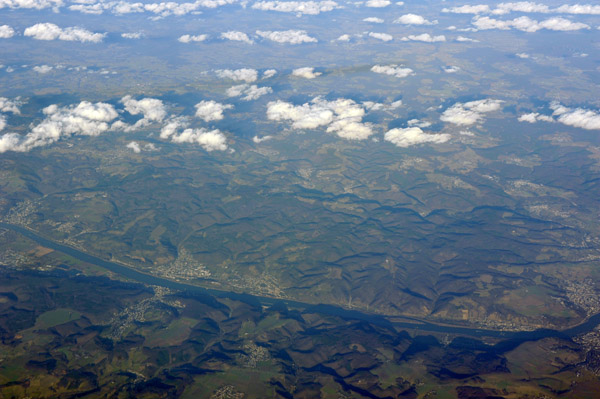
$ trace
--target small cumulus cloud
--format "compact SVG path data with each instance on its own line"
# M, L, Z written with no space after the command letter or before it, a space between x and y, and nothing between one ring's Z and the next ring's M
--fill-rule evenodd
M201 42L205 41L208 37L209 36L205 34L195 35L184 34L186 35L179 36L178 41L182 43Z
M349 42L351 38L352 37L348 34L342 34L335 40L338 41L345 42Z
M414 72L412 69L394 64L389 65L376 65L371 68L371 71L376 73L383 74L400 78L404 78L414 74Z
M126 146L126 148L130 149L135 153L140 153L141 151L141 149L140 144L134 141L130 141Z
M390 0L368 0L365 5L366 7L375 8L383 8L388 6L392 3L391 2Z
M374 17L368 17L363 19L364 22L372 23L376 23L379 24L384 23L384 20L380 18Z
M279 43L300 44L305 43L315 43L319 41L316 38L309 36L306 31L302 30L271 31L265 31L257 30L256 33L260 37Z
M440 118L443 121L458 125L472 125L482 120L483 118L483 114L498 110L499 110L503 101L492 99L484 99L463 103L456 103L449 108L445 110Z
M362 104L368 112L369 111L384 111L393 110L398 108L402 106L402 100L398 100L388 104L369 101L364 101Z
M437 21L429 21L422 16L415 14L410 13L401 16L392 22L397 24L412 25L430 25L437 24Z
M98 15L106 11L110 12L116 15L124 15L134 13L149 13L154 15L150 19L155 20L174 15L179 16L190 14L201 14L200 8L215 8L236 2L238 0L197 0L193 2L175 2L171 1L167 2L155 3L130 2L122 0L118 1L101 1L95 2L91 0L84 0L76 4L70 5L68 8L73 11L78 11L87 14L94 14ZM1 1L11 1L9 0L0 0ZM30 1L28 0L18 0L21 1Z
M129 95L123 97L120 101L124 106L125 110L132 115L142 115L142 118L132 125L128 125L121 121L116 121L112 128L114 130L133 131L149 125L153 123L160 123L166 118L167 114L166 108L164 104L161 100L152 98L145 98L138 100Z
M557 13L577 14L600 15L600 5L582 5L576 4L574 5L564 5L560 6L553 11Z
M39 10L47 8L54 8L56 11L60 7L64 5L63 0L0 0L0 9L4 8L17 9L35 9Z
M446 13L469 14L476 14L489 13L491 8L487 5L465 5L461 6L448 8L442 8L442 12Z
M32 68L33 70L34 71L41 74L45 74L53 70L53 67L48 65L43 65L39 66L35 66Z
M128 33L122 33L121 36L122 38L131 39L140 39L145 35L141 32L132 32Z
M13 133L6 134L0 138L0 152L11 151L25 152L37 147L51 144L66 136L78 135L97 136L110 129L109 123L118 117L118 113L111 104L99 102L94 103L83 101L77 105L64 107L60 107L56 104L46 107L43 111L47 118L32 128L30 132L23 136Z
M226 93L228 97L236 97L241 96L243 101L250 101L255 100L265 95L273 92L272 87L259 87L256 85L242 84L240 85L233 86L227 89Z
M251 8L255 9L269 11L274 11L309 15L317 15L323 12L328 12L341 7L335 1L327 0L322 1L259 1L253 4Z
M456 72L460 71L460 67L456 66L445 66L443 69L445 73L458 73Z
M403 41L416 41L432 43L435 42L445 42L447 38L443 35L433 36L427 33L423 33L425 34L415 35L409 35L400 39Z
M13 37L15 34L15 32L13 28L8 25L0 25L0 38L2 38L4 39Z
M258 144L259 143L266 141L267 141L273 138L274 137L270 135L266 135L261 137L255 135L252 140L253 140L253 142Z
M488 5L483 4L475 5L466 5L448 8L445 8L441 11L446 13L469 14L473 14L477 15L482 14L504 15L512 12L529 13L544 13L575 14L600 15L600 6L596 5L584 5L576 4L572 5L566 4L553 9L547 5L528 1L522 1L518 2L510 2L497 4L496 8L492 8Z
M21 104L20 100L11 100L5 97L0 97L0 131L4 130L6 126L6 116L2 114L9 112L18 115L21 113L19 108Z
M425 133L420 127L410 127L408 128L397 128L387 131L384 136L384 140L392 143L399 147L407 147L420 144L431 143L440 144L449 141L451 136L448 134L435 134Z
M567 19L558 17L550 18L539 22L526 16L522 16L511 20L500 20L488 17L476 17L472 23L476 29L481 30L499 29L500 30L508 30L513 28L525 32L532 33L544 29L556 31L573 31L585 29L590 29L590 26L586 24L577 22L573 22Z
M11 100L5 97L0 97L0 112L10 112L14 114L20 114L20 110L19 108L22 103L21 102L18 98L14 100Z
M520 116L519 115L518 121L523 122L534 123L538 121L553 122L554 122L554 119L550 116L537 113L527 113L529 114L524 114Z
M370 125L361 121L365 113L365 109L351 99L339 99L332 101L327 101L320 97L316 97L308 103L297 106L280 100L268 103L267 115L268 119L278 121L291 121L293 129L316 129L320 127L326 127L326 132L335 134L342 138L352 140L363 140L374 134Z
M138 142L134 141L130 141L125 147L131 150L135 153L141 153L142 151L149 152L158 150L158 148L152 143L147 143L142 146Z
M221 38L232 41L239 41L244 42L249 44L253 44L253 41L250 39L246 33L237 31L227 31L229 32L225 32L221 33Z
M163 139L169 139L171 142L180 144L185 143L198 144L204 149L209 152L214 151L224 151L228 149L227 140L224 134L219 129L210 130L203 128L186 128L181 133L177 133L179 128L184 127L185 123L180 120L175 120L166 124L161 131L160 137Z
M315 72L313 67L302 67L300 68L294 69L292 72L292 76L304 78L309 79L313 79L323 74L320 72Z
M407 125L411 127L414 127L425 128L429 127L433 124L430 122L426 121L422 121L418 119L412 119L407 121Z
M389 34L385 33L374 32L370 32L369 31L368 36L386 42L393 40L393 36Z
M557 102L553 102L550 107L553 111L553 115L558 117L557 121L566 125L589 130L595 130L600 129L600 113L596 111L580 108L571 108L564 106Z
M216 72L217 76L224 79L230 79L236 81L244 81L248 83L255 82L258 78L258 71L254 69L246 68L241 68L243 69L231 70L230 69L218 70Z
M547 5L530 2L521 1L523 2L514 2L502 3L498 4L496 8L491 11L494 14L498 15L507 14L511 12L534 13L546 13L550 12L550 8Z
M195 116L205 121L206 122L222 120L224 118L223 111L228 109L232 109L234 105L220 103L213 100L204 100L199 103L195 105L196 111Z
M461 42L470 42L477 43L480 41L478 40L462 36L458 36L456 39L456 41Z
M44 40L48 41L53 40L73 41L99 43L103 40L107 33L94 33L85 29L77 27L68 27L63 29L56 25L51 23L39 23L25 29L24 36L27 36L37 40Z
M277 70L273 69L268 69L263 72L263 78L266 79L270 78L277 74Z

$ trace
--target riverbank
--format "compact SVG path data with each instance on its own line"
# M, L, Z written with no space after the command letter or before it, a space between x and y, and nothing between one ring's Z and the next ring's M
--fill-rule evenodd
M118 263L107 261L74 248L55 242L21 226L0 222L0 227L14 231L36 242L40 245L66 254L84 262L98 266L127 278L143 284L161 286L171 289L190 292L196 295L203 295L238 300L254 306L272 306L277 305L294 308L299 308L309 312L340 317L345 319L365 321L383 327L395 329L404 329L454 335L465 335L478 338L485 337L497 338L515 343L536 340L548 337L571 337L593 330L600 322L600 314L592 316L582 323L561 331L548 329L520 332L494 330L437 324L422 320L417 320L413 323L409 322L391 321L384 316L348 309L326 304L312 304L284 299L266 297L230 291L225 291L183 283L144 273Z

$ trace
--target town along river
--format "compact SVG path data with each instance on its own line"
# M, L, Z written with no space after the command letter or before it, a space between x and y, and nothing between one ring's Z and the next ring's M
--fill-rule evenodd
M29 230L19 226L0 222L0 227L14 231L36 242L40 245L66 254L80 260L103 268L132 280L149 285L161 286L190 293L197 296L205 296L207 301L212 297L228 298L244 302L258 307L263 306L283 306L303 309L307 313L315 313L340 317L344 319L365 321L382 327L406 329L455 335L466 335L476 339L458 340L457 344L474 349L479 347L499 353L508 351L527 341L533 341L549 337L568 338L593 330L600 322L600 313L589 318L586 322L574 327L561 331L545 329L523 332L512 332L433 324L420 320L413 322L393 322L384 316L366 313L325 304L311 304L283 299L266 297L200 287L170 280L140 272L120 264L104 260L71 247L63 245L43 237ZM499 343L491 347L479 341L476 337L491 337L501 339Z

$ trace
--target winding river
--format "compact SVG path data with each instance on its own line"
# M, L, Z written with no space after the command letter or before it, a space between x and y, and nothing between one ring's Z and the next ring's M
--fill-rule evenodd
M513 332L442 325L435 324L420 320L413 322L393 322L384 316L346 309L337 306L322 304L316 305L283 299L264 297L253 295L200 287L146 274L120 264L104 260L71 247L63 245L41 236L21 226L0 222L0 228L8 229L18 233L36 242L40 245L66 254L84 262L98 266L127 278L144 284L160 286L204 296L226 298L245 302L255 306L271 306L276 305L303 309L306 313L316 313L341 317L345 319L365 321L379 326L442 333L452 335L466 335L474 338L481 337L492 337L501 339L501 342L491 347L496 352L504 352L513 348L524 342L550 337L569 338L594 329L600 322L600 314L594 315L581 324L561 331L546 329L524 332Z

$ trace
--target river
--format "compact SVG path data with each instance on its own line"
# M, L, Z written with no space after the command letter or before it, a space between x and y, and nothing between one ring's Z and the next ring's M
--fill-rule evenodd
M80 260L103 268L132 280L149 285L161 286L176 290L185 291L198 295L228 298L248 303L254 306L271 306L276 305L303 309L307 313L316 313L340 317L344 319L365 321L382 327L415 330L453 335L467 335L475 338L482 337L493 337L503 340L494 346L496 352L504 352L513 348L524 342L537 340L548 337L569 338L594 329L600 322L600 314L596 314L577 326L561 331L546 329L524 332L513 332L433 324L420 320L414 323L408 322L393 322L384 316L357 311L326 304L311 304L290 300L266 297L200 287L146 274L120 264L104 260L71 247L54 242L20 226L0 222L0 227L14 231L36 242L40 245L66 254Z

